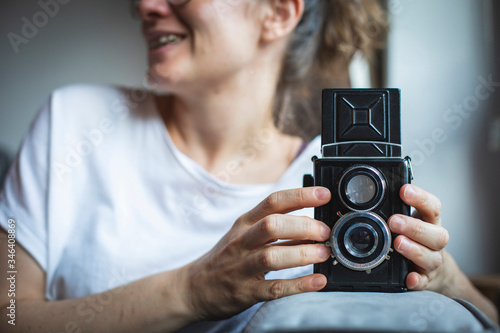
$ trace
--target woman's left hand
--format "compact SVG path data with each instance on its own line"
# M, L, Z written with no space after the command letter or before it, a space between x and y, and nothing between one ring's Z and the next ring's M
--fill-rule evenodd
M409 273L406 280L407 287L412 290L420 290L429 289L441 293L446 284L446 268L444 262L446 258L446 254L444 248L447 244L449 239L449 235L447 230L441 226L441 204L439 199L435 196L421 189L416 186L407 184L402 187L400 191L400 196L403 201L417 210L410 216L412 217L399 214L393 215L389 220L389 226L392 232L399 234L394 241L394 249L413 262L416 267L414 271Z

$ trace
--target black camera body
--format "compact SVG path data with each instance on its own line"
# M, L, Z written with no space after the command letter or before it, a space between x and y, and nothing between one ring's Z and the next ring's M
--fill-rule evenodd
M332 256L326 262L314 265L314 272L324 274L327 278L326 291L358 291L401 292L407 290L405 282L408 271L408 260L391 248L396 235L391 232L387 223L390 216L394 214L410 215L410 207L400 199L399 192L402 186L410 182L412 178L410 158L401 158L400 110L400 89L324 89L322 97L322 158L313 157L314 169L314 176L304 175L304 186L323 186L329 188L332 194L330 202L315 209L315 219L325 222L332 230L331 237L325 244L331 248Z

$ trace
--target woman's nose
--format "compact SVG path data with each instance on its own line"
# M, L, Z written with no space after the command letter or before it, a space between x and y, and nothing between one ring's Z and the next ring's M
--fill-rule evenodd
M142 0L137 2L137 11L139 15L142 20L150 20L156 18L168 16L171 12L171 5L165 0Z

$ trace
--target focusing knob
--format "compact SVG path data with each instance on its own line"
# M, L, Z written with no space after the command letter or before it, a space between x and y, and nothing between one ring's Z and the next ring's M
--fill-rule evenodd
M303 187L310 187L314 186L314 178L309 174L305 174L303 177Z

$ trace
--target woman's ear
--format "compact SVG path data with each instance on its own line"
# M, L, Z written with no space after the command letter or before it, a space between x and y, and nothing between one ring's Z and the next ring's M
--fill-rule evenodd
M269 3L266 9L266 14L263 21L262 38L262 42L270 42L287 37L295 28L301 19L304 9L304 0L269 0Z

